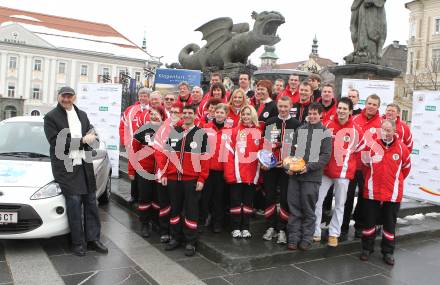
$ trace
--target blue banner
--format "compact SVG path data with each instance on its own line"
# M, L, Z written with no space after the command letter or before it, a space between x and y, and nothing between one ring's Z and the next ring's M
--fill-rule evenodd
M201 78L202 74L201 71L196 70L174 69L157 69L155 76L155 84L178 85L182 81L186 81L191 87L196 86L200 86L201 82Z

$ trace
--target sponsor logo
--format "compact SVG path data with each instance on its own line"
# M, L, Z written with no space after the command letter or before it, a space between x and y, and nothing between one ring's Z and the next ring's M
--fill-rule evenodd
M264 112L263 115L264 118L268 118L269 116L269 112Z
M425 111L436 111L436 106L425 106Z
M107 145L107 150L116 150L119 148L115 145Z
M343 138L344 142L349 142L350 141L350 137L348 136L344 136Z
M260 144L260 140L259 139L255 139L254 141L255 145L259 146L258 145Z
M424 102L425 100L424 95L419 95L417 98L418 102Z
M197 143L195 142L191 142L190 145L191 148L194 149L197 147Z
M85 86L83 86L82 89L83 92L88 92L88 88Z
M411 154L418 155L419 155L419 150L417 149L413 149Z
M100 106L99 109L99 111L108 111L108 107L106 106Z

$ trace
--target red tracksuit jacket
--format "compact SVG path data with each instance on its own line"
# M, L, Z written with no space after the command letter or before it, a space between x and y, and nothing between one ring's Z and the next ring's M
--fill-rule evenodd
M224 170L224 176L227 183L232 184L236 183L257 184L259 179L260 169L257 157L257 153L263 146L261 131L259 127L253 125L248 127L240 123L237 127L232 130L232 135L228 140L226 146L228 150L228 158Z
M188 130L187 130L180 126L176 126L175 128L170 128L169 134L164 146L160 161L160 167L164 168L163 176L165 176L170 180L184 181L193 180L204 183L209 174L209 161L207 158L207 135L205 131L199 127L195 126Z
M396 124L396 133L398 136L407 147L410 153L412 152L413 147L413 143L412 134L409 126L398 117L397 118L395 122ZM382 119L386 119L385 114L382 118Z
M293 94L292 92L289 85L287 85L284 91L279 94L276 99L276 101L280 100L278 99L284 96L288 96L292 101L292 104L299 102L299 87Z
M332 104L328 107L326 109L322 103L322 97L320 97L317 102L320 102L323 107L323 111L321 115L321 120L323 123L324 124L328 121L330 121L337 116L336 113L337 107L337 103L335 99L332 100Z
M226 142L228 138L232 135L232 129L227 127L226 125L220 130L213 122L209 122L204 127L207 133L208 137L208 144L210 153L209 155L210 159L209 168L210 170L223 171L224 169L224 163L228 160L227 154L228 150L226 148Z
M150 174L154 175L156 170L154 141L156 132L159 127L158 125L154 125L150 123L146 123L139 128L134 135L132 143L132 148L129 152L128 173L130 175L135 175L136 171L139 173L143 170Z
M139 117L144 113L141 109L140 102L136 102L135 104L128 107L126 109L121 116L119 128L120 144L125 146L130 145L133 138L133 136L136 131L138 127L138 123ZM148 110L150 106L146 105L146 110Z
M231 128L235 128L238 124L240 116L240 112L238 110L238 113L235 112L234 107L230 106L228 116L225 122L226 125Z
M378 112L372 118L368 119L367 118L365 109L363 109L360 114L353 117L354 124L358 126L361 130L363 134L363 137L367 146L371 146L375 142L378 137L381 128L381 124L382 120ZM357 169L361 169L362 167L361 155L358 155Z
M346 124L342 125L340 124L338 118L335 117L334 119L326 122L325 126L332 131L332 143L333 148L330 160L324 169L324 173L327 177L335 179L336 178L340 178L353 179L357 167L358 155L365 147L365 142L363 138L362 132L359 127L354 124L351 116Z
M410 155L409 150L396 135L393 142L390 146L386 146L381 139L376 140L374 144L368 148L368 160L363 162L366 167L364 172L365 174L364 198L372 200L387 202L401 202L403 194L403 188L404 180L408 175L411 168Z

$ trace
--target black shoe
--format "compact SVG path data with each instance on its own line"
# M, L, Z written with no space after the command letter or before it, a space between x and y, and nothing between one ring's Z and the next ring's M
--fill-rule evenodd
M362 250L361 254L359 258L360 258L360 260L364 261L368 261L369 259L370 253L371 255L370 251L366 250Z
M165 235L161 235L160 239L160 243L168 243L170 240L170 236L167 234L163 234Z
M382 234L382 226L378 225L380 226L376 226L375 229L376 237L380 237Z
M178 240L172 239L171 239L165 247L165 250L168 251L174 250L180 246L180 242L176 241Z
M86 255L86 252L83 246L84 245L73 245L72 248L72 253L77 256L80 256L81 257Z
M288 243L287 248L289 251L294 251L298 249L297 244L295 243Z
M344 232L346 231L342 232L341 233L339 239L340 242L347 241L348 239L348 232Z
M309 250L312 246L312 244L308 242L302 241L301 241L298 246L299 249L305 251Z
M388 254L384 254L383 257L384 262L389 265L393 266L395 262L395 260L392 254L386 253Z
M101 241L97 240L98 241L92 241L88 242L87 248L91 250L93 250L100 253L106 254L108 253L108 249Z
M355 237L355 239L362 238L362 229L355 229L354 239Z
M213 227L213 232L216 233L221 233L222 231L222 229L221 225L217 224L214 224Z
M153 222L152 221L151 226L152 231L159 233L160 231L160 226L157 222Z
M150 237L150 233L149 224L142 224L141 232L141 236L145 238L146 238Z
M185 254L184 252L185 256L186 256L190 257L195 255L196 250L195 246L191 244L187 244L185 248Z

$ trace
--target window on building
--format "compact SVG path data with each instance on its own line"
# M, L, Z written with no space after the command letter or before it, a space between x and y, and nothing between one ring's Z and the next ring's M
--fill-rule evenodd
M66 72L66 63L64 62L59 62L58 69L58 73L61 74L65 74Z
M82 76L88 76L88 65L81 65L81 69L80 74Z
M409 33L410 39L415 38L416 34L416 24L415 22L411 22L410 25L410 29Z
M135 72L135 79L137 83L140 83L141 79L141 73L139 72Z
M440 72L440 49L433 49L432 52L432 71L438 73Z
M402 110L401 119L404 121L408 121L408 112L409 114L408 110Z
M8 93L7 91L8 97L15 97L15 85L11 83L9 83L8 86Z
M35 59L34 62L33 70L36 71L41 71L42 65L42 60L40 59Z
M409 74L413 74L414 58L414 53L412 52L410 52L409 61Z
M435 19L435 26L434 28L435 34L440 34L440 17L439 17Z
M104 67L102 71L102 75L105 76L109 77L110 76L110 72L109 68L105 67Z
M32 110L31 112L31 116L40 116L40 111L38 110Z
M11 70L15 70L17 67L17 57L13 56L12 55L9 59L9 69Z
M40 100L41 92L40 88L38 87L34 87L32 90L32 99L39 100Z

